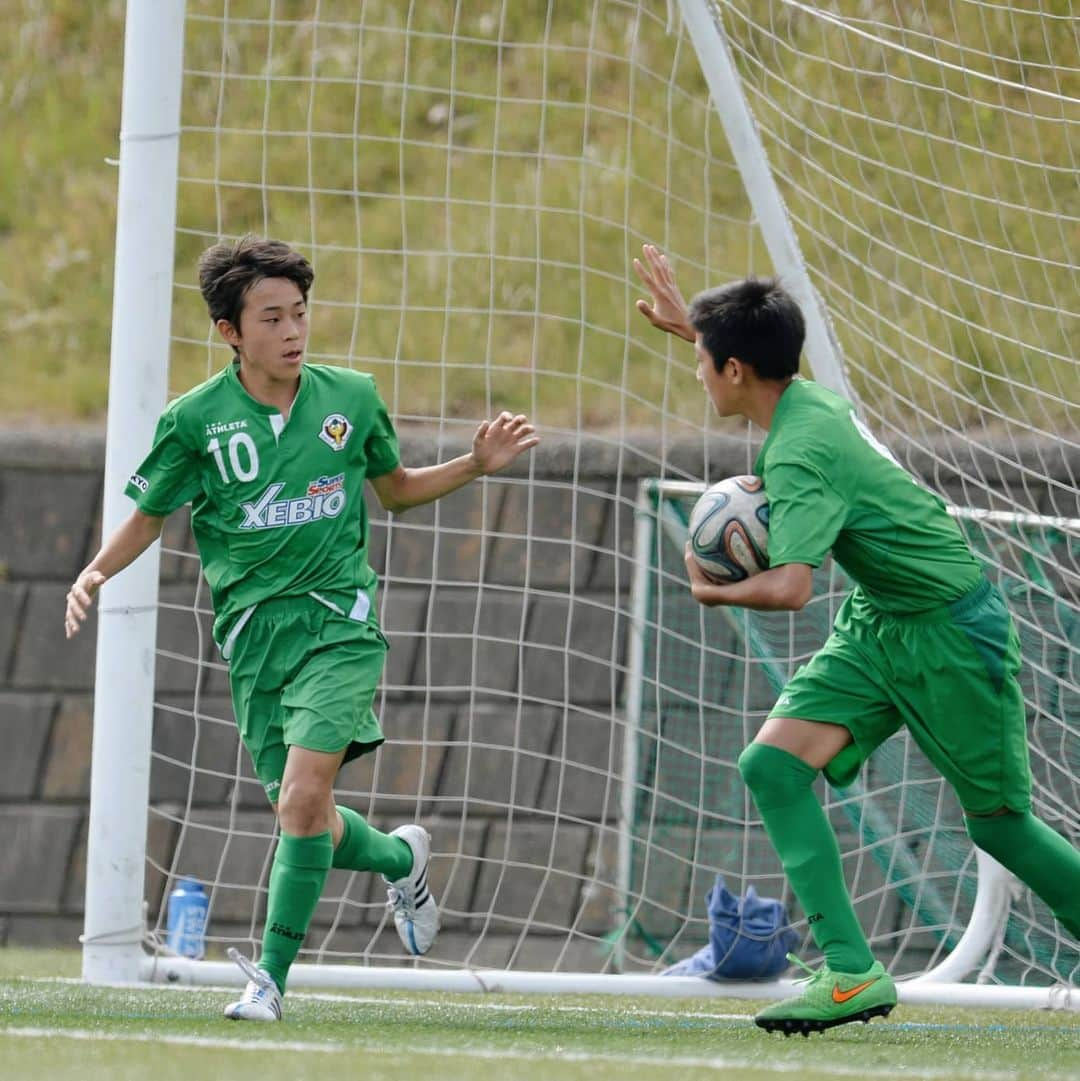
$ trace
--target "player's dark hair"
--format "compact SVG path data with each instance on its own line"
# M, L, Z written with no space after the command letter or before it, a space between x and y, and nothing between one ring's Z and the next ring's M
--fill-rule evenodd
M266 278L285 278L296 284L306 304L315 273L306 258L283 242L248 234L234 243L224 242L205 249L197 262L200 290L213 321L225 319L237 330L247 293L259 281Z
M758 376L765 379L786 379L798 373L800 355L805 337L805 321L798 305L774 278L748 278L701 292L692 299L689 306L689 318L718 371L731 356L750 365Z

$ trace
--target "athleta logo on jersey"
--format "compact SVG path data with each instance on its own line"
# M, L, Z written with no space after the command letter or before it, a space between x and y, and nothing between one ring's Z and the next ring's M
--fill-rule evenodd
M246 419L242 419L229 422L215 422L206 424L204 433L208 436L212 436L242 429L246 429L248 426Z
M347 418L338 413L332 413L325 418L318 437L335 451L343 450L353 429Z
M272 483L257 501L242 503L241 508L245 516L240 529L261 529L285 527L304 524L323 518L337 518L346 505L346 493L344 489L344 473L333 476L321 476L309 483L306 496L287 500L274 499L284 487L284 483Z

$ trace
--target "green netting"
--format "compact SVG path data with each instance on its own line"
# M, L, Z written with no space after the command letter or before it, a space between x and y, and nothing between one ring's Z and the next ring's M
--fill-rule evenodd
M807 930L738 774L735 761L765 717L783 683L824 641L849 585L841 569L830 561L815 573L815 598L799 614L701 608L687 590L682 553L693 492L669 493L654 482L649 498L651 532L633 823L631 833L626 948L629 957L666 962L693 952L707 939L704 897L719 871L738 893L753 883L761 894L784 898L799 930ZM903 731L880 747L854 785L843 791L820 787L840 841L857 911L875 949L900 974L924 971L947 953L967 925L976 892L975 860L954 795ZM1080 629L1075 598L1068 595L1060 568L1076 565L1068 536L1044 524L962 519L965 532L1008 597L1021 633L1037 813L1077 841L1080 764L1080 693L1074 665ZM1045 982L1076 976L1080 958L1040 901L1019 895L993 977L1006 981Z

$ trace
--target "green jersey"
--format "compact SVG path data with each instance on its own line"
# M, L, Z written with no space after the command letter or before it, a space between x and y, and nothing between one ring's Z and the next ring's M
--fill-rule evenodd
M957 523L947 514L945 501L916 482L855 415L850 403L816 383L796 378L781 395L768 436L757 457L754 469L762 477L770 505L769 566L799 563L817 567L829 551L876 608L895 613L913 612L948 603L970 591L980 579L981 570Z
M371 376L343 368L305 364L301 369L299 388L287 421L275 407L258 402L248 394L239 379L236 359L225 370L172 402L159 420L152 448L125 489L143 513L162 517L191 501L192 526L216 613L214 635L220 644L262 600L307 594L362 621L375 619L373 602L376 578L367 560L368 530L363 491L364 479L388 473L400 464L396 433Z

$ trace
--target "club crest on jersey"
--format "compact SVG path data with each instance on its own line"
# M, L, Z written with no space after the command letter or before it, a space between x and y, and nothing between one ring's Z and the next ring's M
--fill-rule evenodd
M332 413L325 418L318 437L335 451L343 450L352 432L353 427L345 416L338 413Z

